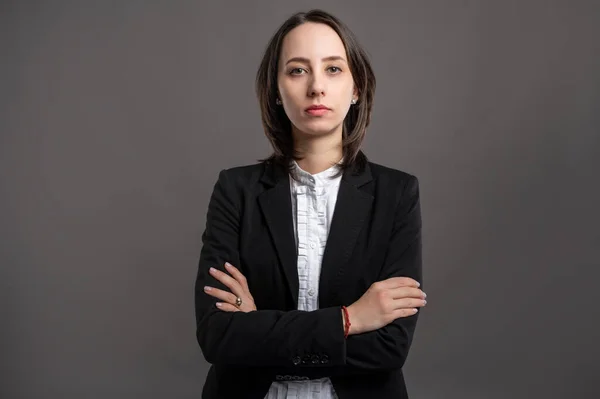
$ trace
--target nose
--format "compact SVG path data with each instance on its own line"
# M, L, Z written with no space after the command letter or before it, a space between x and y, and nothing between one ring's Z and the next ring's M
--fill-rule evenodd
M314 73L309 83L308 92L309 97L316 97L325 95L325 79L320 75L322 74Z

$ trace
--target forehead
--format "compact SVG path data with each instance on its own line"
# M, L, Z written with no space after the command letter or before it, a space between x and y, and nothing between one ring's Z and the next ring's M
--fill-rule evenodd
M316 61L322 58L332 56L341 56L346 58L346 54L344 45L340 37L332 28L327 25L318 23L307 22L291 30L283 39L280 58L284 62L288 59L294 57L304 57Z

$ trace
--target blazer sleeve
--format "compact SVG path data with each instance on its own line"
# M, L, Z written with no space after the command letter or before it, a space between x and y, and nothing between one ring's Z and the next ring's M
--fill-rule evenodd
M251 312L227 312L219 310L215 305L217 299L204 293L203 286L208 285L226 290L229 289L208 274L211 266L224 271L224 263L228 261L234 265L239 265L239 254L238 249L241 212L241 188L237 188L229 178L230 171L220 171L209 202L199 261L195 288L196 338L205 358L209 363L241 366L284 367L302 368L308 366L301 360L313 354L326 355L329 360L322 367L343 365L345 361L345 344L343 336L343 322L340 306L320 309L311 312L301 311L259 310Z
M421 283L423 289L422 272L422 249L421 232L422 228L419 186L418 178L411 175L404 187L396 211L393 231L383 267L379 277L378 281L401 276L412 278ZM419 314L397 319L391 323L375 331L349 336L346 345L346 372L366 372L401 368L404 364L408 355Z

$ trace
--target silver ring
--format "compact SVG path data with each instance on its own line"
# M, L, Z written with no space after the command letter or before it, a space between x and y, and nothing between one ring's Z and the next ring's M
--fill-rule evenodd
M242 304L242 300L239 296L238 298L237 296L236 301L235 303L237 307L240 307Z

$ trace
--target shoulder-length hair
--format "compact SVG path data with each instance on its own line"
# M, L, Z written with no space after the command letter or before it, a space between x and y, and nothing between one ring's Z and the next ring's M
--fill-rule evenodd
M287 33L296 27L307 22L321 23L329 26L338 34L344 45L348 58L348 62L355 86L358 91L358 102L351 106L343 122L342 142L343 160L339 165L343 171L349 169L356 171L362 170L367 162L367 158L360 149L370 122L376 82L374 74L367 55L350 29L334 16L322 10L312 10L308 12L300 12L293 15L284 22L269 41L256 76L256 91L261 111L261 117L264 131L274 150L271 156L261 161L266 162L271 162L290 169L292 159L297 160L302 159L294 150L291 129L291 123L282 106L275 104L278 97L278 68L283 40Z

